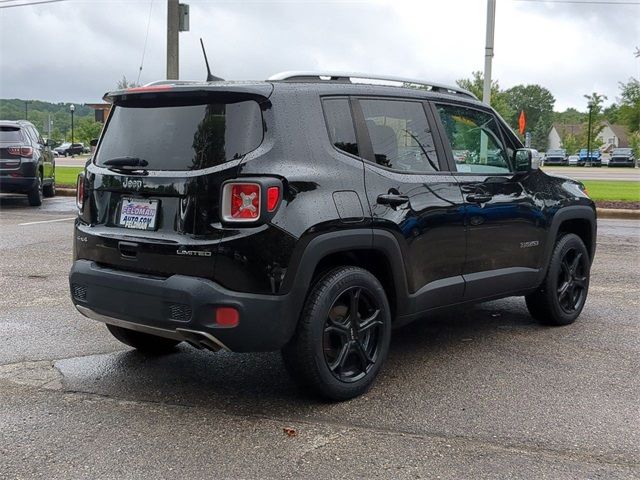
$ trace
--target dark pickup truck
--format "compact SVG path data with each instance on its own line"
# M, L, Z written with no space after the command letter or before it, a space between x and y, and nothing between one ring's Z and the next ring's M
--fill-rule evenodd
M617 148L613 150L608 166L611 167L629 167L634 168L636 165L636 159L633 150L630 148Z

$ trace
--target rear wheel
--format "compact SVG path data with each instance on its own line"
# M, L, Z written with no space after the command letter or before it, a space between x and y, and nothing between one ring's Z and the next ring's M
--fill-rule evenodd
M528 309L532 316L543 323L551 325L567 325L573 323L580 314L585 304L588 292L590 273L590 261L588 252L580 237L574 234L566 234L557 240L545 280L537 291L525 297Z
M37 179L36 183L32 189L28 193L28 201L30 206L39 206L42 204L43 196L43 185L42 178L40 175Z
M43 195L46 197L54 197L56 193L55 179L52 179L51 183L48 184L43 187Z
M285 366L297 383L310 389L315 393L332 400L346 400L362 394L369 389L387 357L391 332L391 315L385 292L379 281L368 271L355 267L339 267L325 274L313 287L307 299L294 337L282 351Z
M180 341L170 339L140 332L113 325L107 324L107 328L112 335L121 342L138 350L143 353L157 355L168 353L174 350Z

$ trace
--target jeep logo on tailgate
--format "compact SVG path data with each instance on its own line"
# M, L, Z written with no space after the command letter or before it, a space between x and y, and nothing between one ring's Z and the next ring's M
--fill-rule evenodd
M122 184L123 188L135 190L139 190L141 189L143 184L142 181L143 180L126 178L122 180Z

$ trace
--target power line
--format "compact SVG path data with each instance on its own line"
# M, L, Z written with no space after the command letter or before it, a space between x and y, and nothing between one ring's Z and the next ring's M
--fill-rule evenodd
M572 4L597 5L640 5L640 1L627 1L597 0L592 1L586 0L513 0L523 2L542 3Z
M66 0L38 0L40 1L35 1L27 3L8 5L4 5L0 6L0 9L3 9L19 7L29 6L41 4L55 3L64 1L68 1ZM11 0L2 0L2 3L6 3L8 1L13 1Z

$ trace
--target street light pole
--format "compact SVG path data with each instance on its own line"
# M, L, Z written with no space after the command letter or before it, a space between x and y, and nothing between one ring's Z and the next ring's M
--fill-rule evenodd
M591 141L592 119L593 103L591 100L588 104L589 111L588 118L587 142L587 157L584 164L588 161L590 166L592 162L591 153Z
M179 77L179 21L180 9L179 0L168 0L167 5L167 53L166 78L170 80L177 80Z
M71 118L71 142L73 145L74 141L74 117L75 105L71 104L70 106Z

